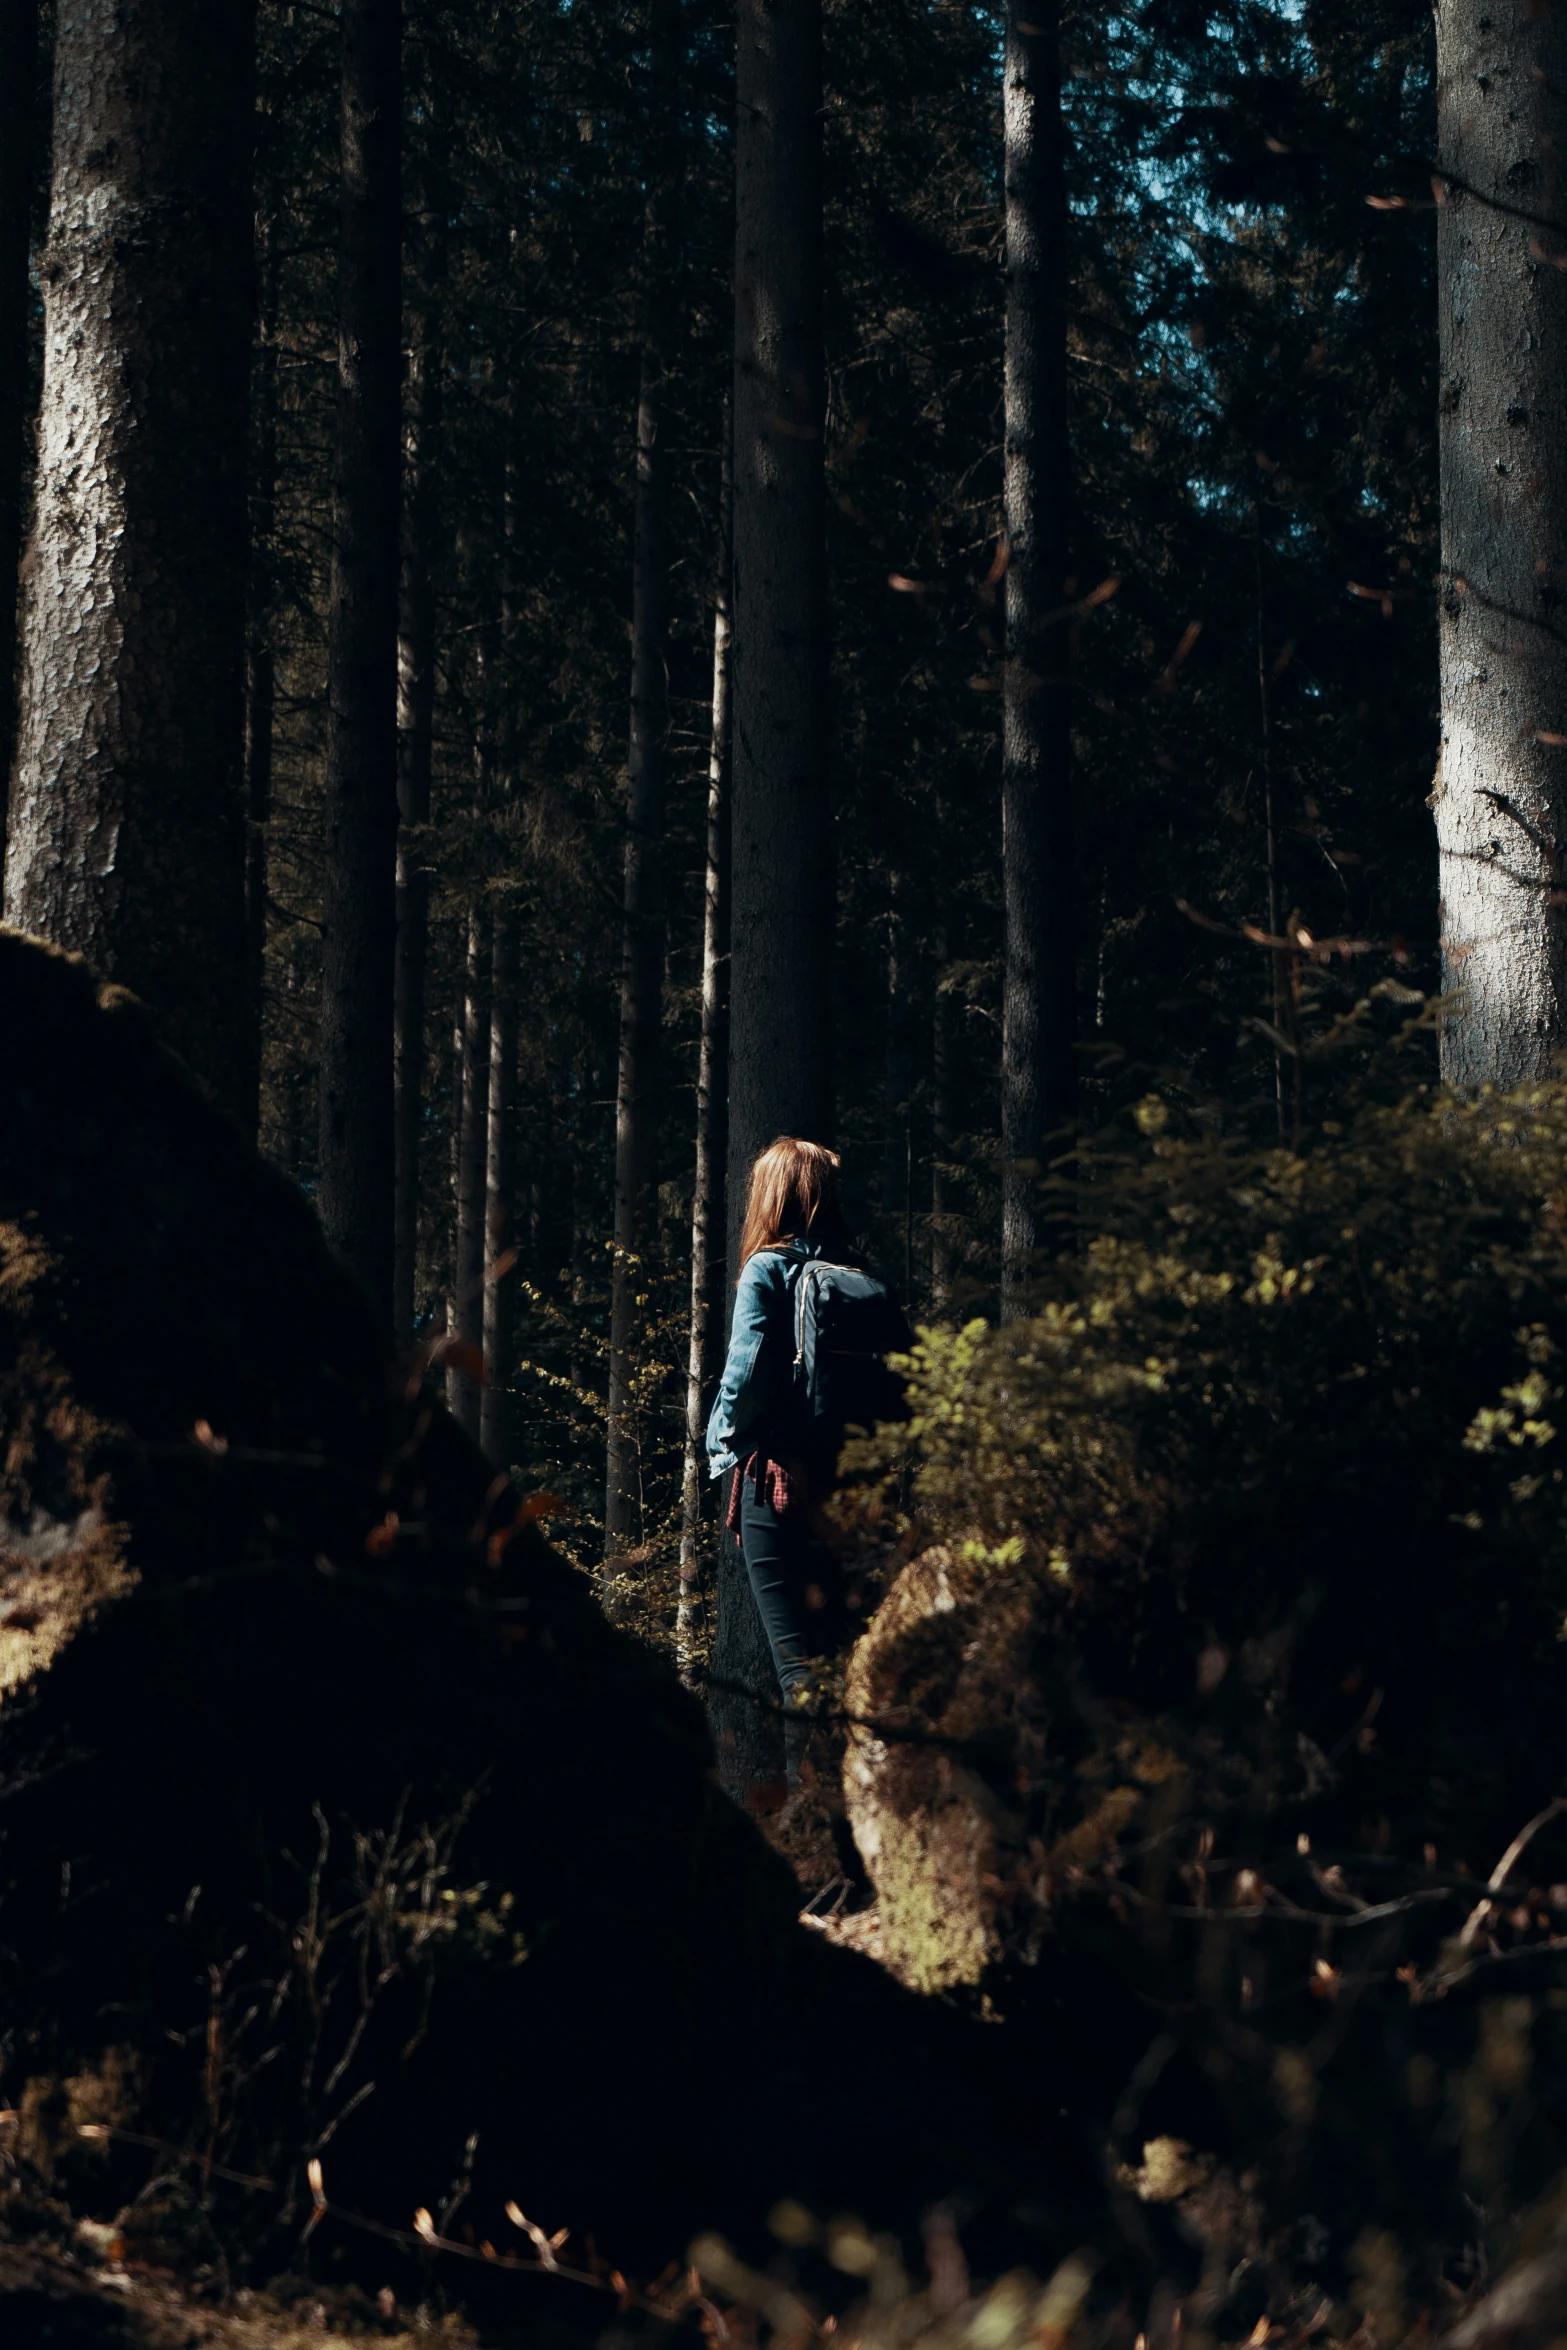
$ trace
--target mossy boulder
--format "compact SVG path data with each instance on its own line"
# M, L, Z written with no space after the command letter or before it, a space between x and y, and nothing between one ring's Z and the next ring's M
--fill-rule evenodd
M506 2245L508 2200L656 2268L703 2222L754 2228L781 2193L829 2209L873 2186L889 2216L966 2177L992 2199L1018 2122L954 2019L799 1929L792 1876L715 1784L705 1720L665 1662L606 1622L590 1587L387 1343L367 1299L326 1250L310 1206L205 1100L132 1001L40 943L0 931L0 1954L13 2180L42 2203L111 2221L160 2173L184 2177L231 2256L278 2257L313 2211L308 2163L321 2162L333 2211L310 2238L317 2263L400 2257L339 2213L405 2230L420 2205Z
M843 1771L850 1826L878 1894L883 1946L900 1978L922 1993L978 1984L1005 1947L998 1904L1005 1896L1027 1820L1017 1778L1029 1737L1018 1710L1029 1703L1032 1595L1025 1577L994 1574L935 1544L901 1571L849 1662L845 1693L851 1726Z

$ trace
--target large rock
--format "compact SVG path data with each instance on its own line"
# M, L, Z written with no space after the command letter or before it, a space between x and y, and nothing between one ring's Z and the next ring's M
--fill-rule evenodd
M509 2244L503 2204L580 2228L625 2261L679 2255L694 2224L754 2225L778 2195L905 2214L955 2184L996 2205L998 2177L1050 2175L1037 2115L1006 2100L984 2036L798 1929L793 1878L714 1783L704 1719L664 1663L605 1622L590 1591L431 1397L392 1366L368 1301L326 1251L309 1205L207 1104L131 1001L40 944L0 931L0 1739L5 2089L30 2187L107 2216L161 2172L193 2191L187 2245L292 2242L311 2207L305 2165L319 2157L332 2203L405 2227L418 2204ZM359 2240L328 2219L313 2253Z
M1014 1895L1018 1860L1026 1839L1026 1803L1019 1800L1019 1714L1034 1696L1028 1673L1032 1612L1026 1578L994 1578L938 1545L918 1556L898 1576L850 1660L845 1693L851 1724L843 1780L850 1825L878 1895L883 1949L898 1976L921 1993L978 1985L1005 1948L1002 1905Z

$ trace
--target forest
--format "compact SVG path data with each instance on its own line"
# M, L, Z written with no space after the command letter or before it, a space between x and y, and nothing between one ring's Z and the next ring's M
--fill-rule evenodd
M1567 0L0 0L0 2342L30 2350L278 2350L431 2340L476 2350L1560 2350L1567 2289Z

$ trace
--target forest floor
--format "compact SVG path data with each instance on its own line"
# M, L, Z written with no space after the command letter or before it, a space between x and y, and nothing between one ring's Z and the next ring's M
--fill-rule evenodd
M0 2337L11 2350L160 2350L333 2350L334 2345L372 2341L384 2350L476 2350L479 2336L455 2315L382 2308L365 2295L325 2291L298 2279L297 2293L240 2291L219 2306L173 2277L102 2263L96 2254L75 2255L55 2245L0 2244Z
M356 2290L343 2293L306 2279L280 2280L267 2291L241 2290L216 2303L210 2289L118 2258L116 2248L96 2245L84 2234L79 2248L48 2242L0 2243L0 2339L8 2350L330 2350L349 2343L362 2350L478 2350L485 2337L458 2315L425 2305L412 2310ZM876 1908L850 1908L856 1890L842 1879L827 1885L801 1913L802 1923L834 1943L881 1961L880 1922Z

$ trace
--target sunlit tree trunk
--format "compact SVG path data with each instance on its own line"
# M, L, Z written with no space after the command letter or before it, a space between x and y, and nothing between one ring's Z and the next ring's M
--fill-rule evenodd
M728 1257L733 1272L748 1172L756 1153L783 1131L822 1140L831 1132L830 963L834 897L828 745L823 446L821 0L740 0L737 23L732 796ZM776 1683L736 1546L725 1544L717 1583L714 1680L772 1699ZM734 1791L781 1773L781 1748L770 1716L748 1696L718 1687L711 1708L722 1778Z
M150 1003L164 1036L227 1105L240 1109L251 1055L245 942L242 759L245 619L247 386L253 273L250 187L255 22L243 0L215 14L191 0L149 0L107 11L88 0L60 0L56 15L53 180L45 265L45 344L19 742L6 867L6 918L81 953Z
M696 1100L686 1421L676 1658L684 1678L691 1675L696 1638L701 1559L702 1494L707 1484L705 1433L715 1243L721 1234L726 1121L728 970L728 841L729 821L732 474L729 433L729 403L725 403L721 468L719 559L714 612L710 763L706 823L701 1018Z
M397 765L399 828L396 871L396 947L394 977L394 1325L400 1345L410 1345L414 1326L418 1248L429 897L428 850L418 838L430 819L437 650L436 572L439 528L438 461L443 385L441 302L446 246L444 205L438 185L425 254L425 281L412 324L408 393L403 423L403 535L397 633Z
M1567 536L1567 11L1522 0L1440 0L1437 7L1441 556L1441 752L1434 793L1439 847L1444 987L1457 998L1442 1031L1442 1072L1454 1084L1511 1083L1545 1074L1567 1038L1567 898L1559 845L1567 838L1567 666L1562 655Z
M29 267L37 138L39 0L0 0L0 874L4 868L7 807L16 746L17 600L27 442Z
M396 697L401 363L400 0L342 0L341 229L338 282L338 389L329 621L322 965L319 1207L328 1238L341 1258L363 1278L384 1317L392 1314L394 1200L393 1073L397 776Z
M510 1467L513 1444L511 1381L513 1374L516 1280L512 1267L515 1158L516 975L516 920L514 908L502 902L494 914L491 968L483 1278L482 1339L486 1378L481 1400L480 1442L492 1461L504 1471Z
M640 1513L638 1445L631 1404L637 1294L645 1289L656 1194L664 948L662 863L667 725L666 671L669 621L669 421L665 404L670 264L669 212L673 190L669 123L678 84L678 0L654 0L649 49L649 194L643 256L643 329L638 402L633 560L632 664L623 883L623 917L608 1395L605 1515L606 1597L612 1606L617 1557L637 1540Z
M1008 554L1005 588L1007 648L1003 706L1003 842L1004 954L1002 1086L1002 1313L1007 1317L1026 1311L1030 1270L1041 1239L1036 1184L1052 1138L1070 1123L1075 1105L1074 867L1067 630L1060 610L1066 598L1069 467L1066 401L1067 221L1060 77L1059 0L1009 0L1005 28L1004 125L1006 287L1004 496Z

